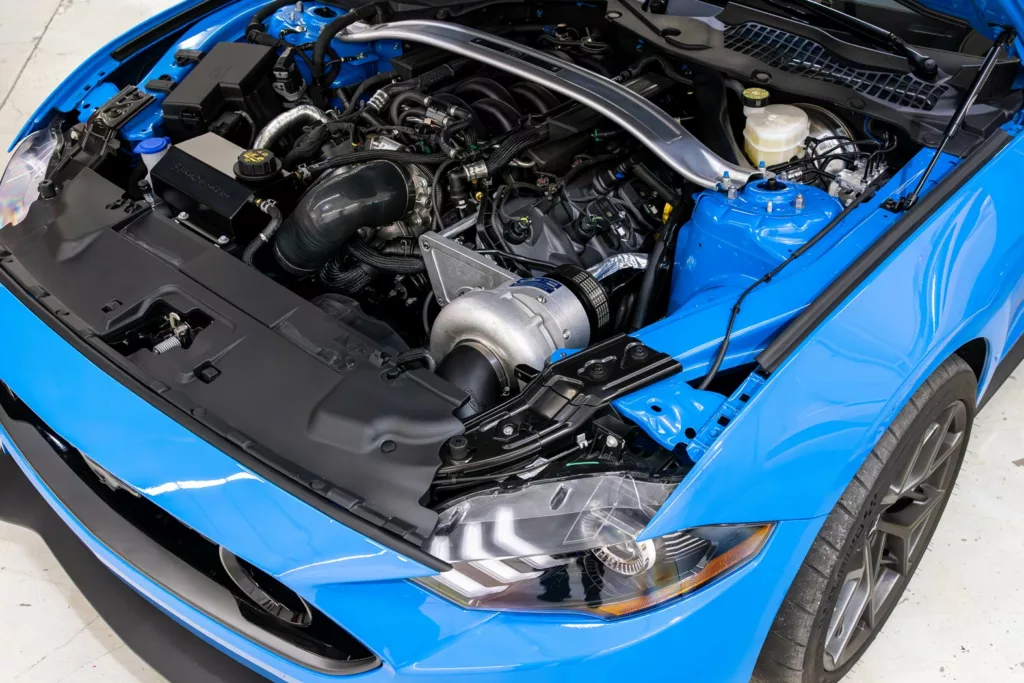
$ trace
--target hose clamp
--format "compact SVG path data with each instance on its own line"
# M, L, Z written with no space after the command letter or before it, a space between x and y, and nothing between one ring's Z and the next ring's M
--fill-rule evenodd
M484 179L488 177L489 175L486 162L482 161L477 161L463 166L462 169L466 176L467 180L472 181Z
M376 91L369 99L366 106L379 113L384 110L390 100L389 94L382 88Z

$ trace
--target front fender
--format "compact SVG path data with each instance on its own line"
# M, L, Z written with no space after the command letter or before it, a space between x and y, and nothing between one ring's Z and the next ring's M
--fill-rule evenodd
M929 216L907 240L859 285L770 377L720 435L644 532L647 539L683 528L720 523L812 518L828 513L888 425L931 372L967 341L985 338L990 356L980 383L982 391L1015 338L1024 288L1024 231L1020 230L1018 188L1014 171L1024 167L1024 146L1019 135L1006 145Z

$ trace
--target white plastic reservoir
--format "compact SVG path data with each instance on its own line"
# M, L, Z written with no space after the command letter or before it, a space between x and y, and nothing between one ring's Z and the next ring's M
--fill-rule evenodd
M762 160L768 168L773 165L786 162L795 157L802 155L804 142L809 134L809 118L806 112L795 106L779 104L760 107L744 107L746 122L744 133L746 154L756 167Z

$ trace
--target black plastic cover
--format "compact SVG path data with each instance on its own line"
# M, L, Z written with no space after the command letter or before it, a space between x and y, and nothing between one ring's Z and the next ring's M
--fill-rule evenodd
M165 400L235 445L242 453L222 449L251 467L249 459L294 481L366 521L417 545L433 530L437 514L420 505L440 464L440 445L465 429L452 411L465 401L465 394L423 368L389 377L385 360L396 352L290 291L168 218L148 210L127 214L116 202L122 191L90 169L85 168L67 182L56 199L36 201L23 223L3 229L0 244L9 253L0 267L48 311L62 310L63 323ZM100 340L142 319L158 304L179 311L201 310L211 321L188 347L157 355L143 348L122 357ZM219 372L211 382L197 381L200 372L212 366Z
M276 56L271 47L242 43L222 42L215 45L209 52L163 101L163 117L167 132L174 142L181 142L208 131L211 125L225 112L244 110L251 116L257 128L261 128L281 111L281 105L273 90L272 69Z
M154 193L177 212L185 212L195 222L219 236L226 236L232 241L240 236L251 235L266 223L266 218L250 200L253 192L247 185L198 159L176 146L171 146L152 170L151 175Z

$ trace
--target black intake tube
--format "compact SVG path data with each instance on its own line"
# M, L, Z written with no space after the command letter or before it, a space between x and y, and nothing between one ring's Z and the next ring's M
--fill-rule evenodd
M374 161L327 176L311 188L301 197L296 208L284 222L274 241L274 254L282 268L293 275L311 275L317 272L352 238L361 227L377 227L397 221L411 209L415 198L407 172L401 165L388 161Z
M455 346L444 358L436 369L438 375L468 394L468 399L455 413L456 417L465 420L476 414L500 404L502 399L502 384L494 368L485 355L474 347L465 344Z

